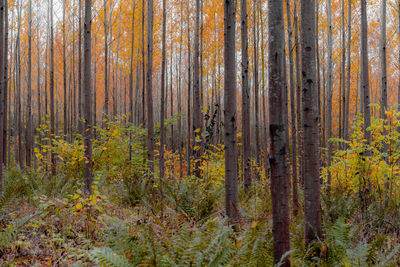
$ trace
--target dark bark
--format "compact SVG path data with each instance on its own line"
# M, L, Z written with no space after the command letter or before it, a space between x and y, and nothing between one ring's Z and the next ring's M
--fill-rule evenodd
M281 45L285 43L284 25L283 4L283 0L271 0L268 13L269 21L268 25L270 38L269 45L269 105L270 121L269 128L271 140L270 147L270 157L269 159L271 171L271 188L272 204L273 226L274 254L274 263L277 264L282 260L283 266L290 266L290 260L288 256L282 259L283 255L290 250L289 227L289 183L287 158L286 132L287 130L284 115L286 107L284 102L285 98L284 93L286 92L285 88L285 46Z
M243 147L243 178L244 182L245 190L248 190L251 186L252 181L251 172L251 145L250 122L250 101L249 78L249 66L248 43L248 23L247 4L247 0L241 0L241 31L242 53L242 125Z
M85 0L84 32L84 130L84 137L85 159L84 168L85 190L88 195L90 195L92 191L92 168L93 164L92 157L92 102L91 88L92 84L91 77L91 36L92 14L91 10L92 6L91 0Z
M302 87L302 109L304 117L303 119L304 139L304 162L305 182L304 196L305 198L305 234L306 242L310 243L318 238L322 238L321 223L320 196L320 183L319 170L320 166L319 155L319 122L318 99L316 67L315 30L315 14L314 10L315 4L314 0L303 0L301 3L301 35Z
M237 129L236 122L237 121L236 98L237 94L236 89L236 72L235 55L236 51L235 38L235 21L236 13L234 0L224 0L224 68L225 72L224 79L224 117L225 139L225 183L226 195L225 199L226 211L228 217L232 223L237 223L239 219L238 188L238 182L237 158L238 156L236 134Z

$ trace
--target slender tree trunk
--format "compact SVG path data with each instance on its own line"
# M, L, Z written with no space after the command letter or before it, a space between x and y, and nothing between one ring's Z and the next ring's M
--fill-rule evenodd
M398 12L398 32L399 46L400 44L400 12ZM398 111L400 111L400 81L399 79L398 88ZM400 50L399 48L398 63L400 67ZM398 2L398 10L400 10L400 0Z
M331 0L328 0L327 3L328 30L328 65L327 69L328 75L328 82L327 105L327 130L326 137L327 159L327 182L329 187L331 184L331 174L330 169L331 161L332 145L330 141L332 128L332 110L333 78L333 64L332 62L333 48L332 27Z
M387 65L386 60L387 62L386 55L386 0L380 0L382 1L381 12L382 12L381 17L381 38L380 42L381 58L381 87L382 85L381 92L381 118L384 119L386 118L385 113L386 112L388 108L387 89ZM385 130L384 128L384 132L386 132Z
M299 39L300 39L299 32L299 23L297 5L297 1L294 1L294 20L295 42L295 47L296 57L295 61L296 67L296 95L297 117L297 130L298 150L299 172L299 178L301 186L304 187L304 164L303 133L303 129L301 121L302 121L301 108L302 110L301 103L301 92L302 88L301 81L301 65L300 61L301 57L301 47Z
M190 15L189 0L187 3L187 8L188 12L187 17L187 35L188 39L187 43L188 47L188 89L187 94L188 92L187 99L187 141L186 148L187 168L187 175L189 176L191 173L191 119L191 83L192 83L191 79L192 75L191 70L191 48L190 19Z
M85 128L84 135L85 159L84 167L85 189L86 193L90 195L92 191L92 168L93 164L92 159L92 114L91 75L91 32L92 16L91 11L92 7L91 0L85 0L85 10L84 33L84 103L85 103L84 107L85 119L84 124Z
M160 102L161 112L160 117L161 115L161 121L160 125L161 129L160 138L160 157L159 162L160 174L160 178L163 179L165 170L164 167L164 156L165 138L166 140L165 131L165 97L166 83L165 85L166 77L166 19L167 13L166 0L163 0L162 3L163 16L162 29L162 59L161 82L161 97Z
M254 4L254 23L253 27L254 39L254 68L253 72L254 78L254 93L255 119L255 143L256 163L258 167L260 163L260 148L259 143L260 145L259 136L260 136L259 129L259 80L258 73L259 69L258 62L258 28L257 13L256 8L257 10L257 1L255 0L254 0L253 6ZM258 172L256 173L257 179L259 179L259 174Z
M28 16L28 63L27 70L28 74L27 81L27 103L26 126L26 141L25 146L26 152L25 157L26 155L26 167L30 169L31 163L32 137L32 1L29 1Z
M306 242L309 243L318 238L322 238L321 223L320 196L320 183L319 170L320 166L319 155L319 120L316 66L315 34L315 14L314 10L315 4L314 0L303 0L301 3L301 26L302 82L303 88L302 105L302 109L304 116L303 122L304 138L304 170L307 175L305 178L305 187L304 191L305 203L305 232Z
M107 0L103 0L104 18L104 68L104 75L105 79L104 80L105 84L104 95L104 118L108 119L109 111L109 75L108 67L109 69L108 62L109 57L108 55L109 51L108 36L109 31L108 28L108 22L107 17L108 19L107 10Z
M40 65L40 37L39 39L40 33L40 23L38 19L37 24L37 30L36 28L37 34L37 91L38 117L38 128L40 128L41 123L42 119L41 108L41 79L40 74L41 76ZM41 132L38 132L38 144L41 145ZM39 7L40 5L38 0L37 7L37 16L39 16Z
M8 93L8 48L9 50L8 43L8 1L4 0L4 53L3 57L4 61L4 79L3 77L4 83L3 85L4 89L4 110L3 133L3 140L2 138L3 146L3 162L4 166L7 166L7 160L10 156L10 153L7 153L8 133L8 129L7 118L11 116L10 112L8 112L8 108L10 105L8 100L10 96ZM1 184L0 187L1 188Z
M63 7L63 81L64 97L63 101L64 107L63 113L64 117L63 127L64 139L66 140L68 132L68 120L67 113L68 115L67 100L67 77L66 56L66 25L65 23L66 19L65 15L66 3L64 0Z
M3 146L4 146L3 140L4 138L4 121L6 121L5 114L5 109L7 102L5 95L4 79L4 64L5 60L4 56L5 48L3 45L5 28L4 30L5 10L5 5L4 1L0 1L0 101L1 105L0 110L0 195L3 190L3 164L5 155Z
M118 109L117 108L117 101L118 95L117 97L118 81L119 59L120 42L121 34L121 11L122 7L120 4L119 13L118 34L117 39L118 37L116 52L116 56L114 69L114 73L115 77L114 76L113 97L113 117L115 121L117 118Z
M292 177L292 190L293 212L295 216L297 212L299 205L298 199L297 166L297 156L296 121L295 94L294 69L294 61L292 45L293 36L293 32L291 18L290 1L286 0L286 8L288 31L288 41L289 63L289 69L290 95L290 99L291 121L291 134L292 132L291 141L292 150L291 153Z
M237 223L239 219L238 189L237 178L238 173L237 166L237 158L238 156L236 134L236 120L237 122L236 98L237 94L236 89L236 60L235 56L236 50L235 41L235 19L236 9L234 0L224 0L224 7L224 68L225 72L224 79L224 117L225 139L225 183L226 195L225 199L226 203L226 212L228 217L232 223Z
M54 31L53 26L54 28L53 19L54 15L53 14L53 0L50 0L50 62L49 66L50 78L50 122L51 120L50 132L51 138L55 138L55 93L54 72ZM54 176L56 173L56 160L54 152L52 150L51 155L51 171Z
M179 60L178 67L179 65L178 78L178 87L177 94L178 100L177 98L178 104L178 112L179 116L178 121L178 143L179 147L180 163L180 176L178 177L182 178L183 174L183 145L182 124L182 116L180 115L182 111L182 102L181 95L182 89L181 87L182 83L181 79L182 75L182 52L183 40L182 42L183 36L183 1L181 0L180 7L180 22L179 55Z
M247 4L247 0L241 0L241 31L242 53L242 125L243 147L243 175L245 190L249 190L251 186L252 181L251 172L251 145L250 122L250 101L249 78L249 66L248 43L248 21Z
M133 107L133 60L134 54L133 56L134 50L134 32L135 22L134 24L135 18L135 1L133 4L132 18L131 25L131 40L130 61L130 65L129 86L129 100L130 98L129 105L129 122L133 124L133 118L134 114ZM132 138L131 134L130 134L129 155L129 159L132 160L132 146L131 144ZM135 79L139 80L140 76L137 75Z
M369 105L370 101L369 85L368 56L368 30L367 13L366 0L361 0L361 84L363 95L363 100L364 126L364 137L367 141L367 144L370 144L371 140L371 136L369 131L367 129L371 126L370 109Z
M199 63L200 55L200 45L199 41L200 31L200 0L196 0L195 30L194 47L194 59L193 66L194 64L193 83L193 119L194 145L193 149L195 165L194 169L194 173L196 177L200 177L200 165L201 151L200 147L201 143L201 111L200 104L201 106L200 91L200 67Z
M147 9L147 61L148 59L147 68L147 121L148 135L147 139L148 147L148 153L149 169L152 175L154 171L154 135L153 130L154 132L153 125L153 100L152 91L153 61L152 63L153 57L153 0L148 0L147 3L148 4Z
M349 118L350 114L349 113L350 97L351 75L351 41L352 21L351 22L352 15L351 17L352 11L352 5L351 0L349 0L348 3L348 23L347 44L347 78L346 83L347 81L346 88L347 92L346 93L347 96L346 101L346 105L344 121L344 136L343 136L346 140L350 137L348 136L349 130Z
M290 250L289 227L289 189L290 179L288 175L288 167L286 158L287 154L286 135L286 125L284 116L286 107L284 102L285 98L284 94L285 90L285 46L281 45L285 43L283 4L283 0L271 0L268 13L269 21L268 25L269 31L269 35L271 39L269 43L269 56L270 60L269 73L269 101L270 123L269 127L271 138L270 151L271 185L273 223L274 255L274 263L277 264L283 259L283 266L290 266L290 260L288 256L281 258Z

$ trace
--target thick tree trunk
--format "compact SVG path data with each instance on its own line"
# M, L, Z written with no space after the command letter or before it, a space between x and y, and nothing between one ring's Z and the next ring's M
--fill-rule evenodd
M301 39L302 79L303 91L302 102L302 109L304 116L303 120L304 138L304 171L307 175L305 178L305 187L304 191L305 203L305 235L307 243L322 237L321 224L320 195L320 181L319 170L320 166L319 155L319 121L317 84L315 48L315 14L314 10L315 4L314 0L303 0L301 3Z
M235 17L236 13L235 2L234 0L225 0L224 3L224 66L225 73L224 78L224 117L225 139L225 183L226 195L225 199L226 211L228 217L232 223L237 223L239 219L238 188L238 181L237 177L238 173L237 164L237 158L238 156L236 134L237 129L236 122L237 121L236 98L237 94L236 89L236 60L235 55L236 51L235 38Z
M269 45L269 87L269 104L270 122L269 127L271 140L270 149L271 185L273 224L274 254L274 263L277 264L282 260L283 264L282 266L290 266L290 260L287 255L283 260L282 256L290 250L289 227L289 187L290 181L287 162L286 125L284 116L286 107L284 93L286 92L285 88L285 46L282 46L285 42L284 25L283 4L283 0L271 0L268 13L269 21L268 25L270 38Z

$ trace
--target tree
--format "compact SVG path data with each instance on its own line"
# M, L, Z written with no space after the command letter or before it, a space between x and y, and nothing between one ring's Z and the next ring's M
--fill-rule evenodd
M387 90L387 69L386 48L386 0L381 0L382 5L381 8L381 30L380 49L381 53L380 57L381 59L381 118L384 119L386 118L385 113L386 112L388 107Z
M26 130L26 166L29 168L31 165L31 153L33 139L32 141L32 1L29 1L28 22L28 65L27 94L27 99Z
M331 137L332 119L332 101L333 87L332 89L333 84L332 61L333 48L332 27L331 0L327 0L327 8L328 30L328 61L327 72L328 77L327 100L327 122L326 137L327 159L327 182L329 187L331 183L331 174L329 169L331 162L332 145L330 141Z
M50 46L49 61L50 61L49 65L50 85L49 83L50 95L50 134L51 138L54 138L55 134L55 93L54 70L54 29L53 16L54 18L53 11L53 0L50 0L49 5L50 3ZM49 154L51 154L51 166L52 174L55 175L56 173L56 160L54 152L53 151Z
M238 222L239 218L238 190L237 177L238 173L237 166L237 158L238 156L236 134L237 129L236 123L237 119L236 116L237 112L236 107L236 73L235 54L236 50L235 39L235 17L236 13L234 0L224 0L224 67L225 71L224 80L224 116L225 138L225 185L226 193L225 202L227 215L232 223Z
M159 162L160 166L160 178L164 178L164 154L165 138L166 140L165 133L165 126L164 128L165 120L165 93L166 87L165 83L166 79L166 17L167 13L166 4L166 0L162 0L163 8L163 12L162 35L162 59L161 82L161 96L160 100L161 112L161 122L160 145L160 158Z
M270 121L269 128L271 141L270 146L270 157L269 159L271 171L271 185L273 224L274 254L274 263L278 264L286 252L290 250L289 229L289 203L288 199L289 189L289 182L287 161L286 128L284 115L286 106L284 102L285 98L284 93L286 92L285 88L285 46L281 46L285 42L284 25L283 4L283 0L271 0L268 15L269 21L268 26L270 39L269 44L269 87L269 105ZM289 256L283 259L283 266L290 266Z
M6 120L5 115L5 109L7 98L6 100L5 95L4 78L3 80L4 74L4 67L3 65L5 60L4 57L5 47L3 47L4 33L5 30L4 27L5 8L4 1L0 1L0 101L1 105L0 110L0 193L2 193L3 187L3 167L4 151L3 147L4 145L3 141L4 135L4 120Z
M153 100L152 91L153 59L153 15L154 17L153 10L153 0L148 0L147 3L147 64L147 123L148 135L147 137L149 169L152 174L154 170L154 140L153 117Z
M370 108L369 103L370 105L369 92L369 82L368 59L368 30L367 13L366 0L361 0L361 80L363 109L364 117L364 137L367 141L367 144L370 144L371 138L370 131L369 133L368 129L371 123L370 112Z
M194 144L194 152L195 162L194 173L196 177L200 177L200 160L201 152L200 148L201 136L200 129L201 131L201 110L200 87L200 45L199 41L200 33L200 0L196 0L195 30L194 47L194 57L193 64L194 68L193 79L193 120Z
M251 151L250 118L250 102L249 79L249 67L248 44L248 23L247 4L247 0L241 0L241 31L242 53L242 125L243 147L243 173L245 189L248 190L250 187L252 182L251 171Z
M308 244L322 235L321 227L320 192L320 181L319 170L320 166L319 157L319 122L318 99L316 68L315 31L315 14L314 10L315 4L315 0L303 0L301 3L301 34L302 88L303 93L302 98L303 126L304 134L303 138L304 150L304 164L305 182L304 187L305 209L305 235L306 241Z
M91 10L92 6L91 0L85 0L85 6L84 29L84 113L85 117L84 124L85 128L84 134L84 138L85 160L84 167L85 189L86 193L90 195L92 191L92 164L93 166L92 157L92 119L93 121L92 112L92 101L91 88L92 84L91 77L91 36L92 14Z
M292 176L292 193L293 209L295 215L299 205L298 201L297 162L297 147L296 124L296 111L295 98L294 65L294 61L292 45L293 36L293 32L291 18L290 4L289 0L286 0L286 9L288 30L288 42L289 62L290 98L291 120L291 130L292 134L291 139L291 145L292 149L291 154Z

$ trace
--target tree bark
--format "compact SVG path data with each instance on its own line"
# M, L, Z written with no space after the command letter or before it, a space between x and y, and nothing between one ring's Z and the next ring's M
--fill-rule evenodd
M147 142L149 171L151 172L150 177L154 171L154 145L153 112L153 99L152 92L153 58L153 0L148 0L147 3L148 4L147 9L147 61L148 59L147 66L147 125L148 131Z
M226 212L228 217L232 223L237 223L239 219L238 188L237 179L238 172L237 167L237 158L238 156L236 134L237 129L236 122L237 121L236 98L237 94L236 89L236 60L235 55L236 51L235 38L235 17L236 13L235 2L234 0L224 0L224 68L225 72L224 79L224 117L225 139L225 183L226 195L225 199L226 203Z
M50 120L51 124L50 129L50 137L51 139L55 137L55 93L54 70L54 29L53 16L54 18L53 11L53 0L50 0L50 62L49 66L50 82L50 87L49 85L50 93ZM56 175L56 160L54 152L52 150L51 155L51 169L52 175Z
M268 25L270 38L269 45L269 87L269 104L270 122L269 127L271 140L270 147L271 188L272 202L273 224L274 256L274 263L277 264L282 260L284 266L290 266L290 259L287 255L283 260L282 257L290 250L289 227L289 205L288 200L290 179L288 176L289 172L286 158L287 154L286 135L286 125L284 116L286 105L284 102L285 98L284 94L285 90L285 46L282 46L285 42L284 25L283 4L283 0L271 0L268 13L269 21Z
M200 35L200 0L196 0L195 30L194 47L194 58L193 63L194 67L193 80L193 124L194 140L193 144L194 164L194 175L199 178L200 176L200 163L201 151L200 147L201 143L201 114L200 83L200 43L199 39Z
M305 203L305 235L307 243L322 237L321 224L320 195L320 183L319 170L320 166L319 155L319 120L317 82L316 70L315 29L315 14L314 10L315 4L315 0L303 0L301 3L301 32L302 84L302 108L303 112L304 146L304 171L307 175L305 178L305 187L304 191Z
M328 65L327 69L328 75L328 81L327 104L327 128L326 137L327 159L327 177L328 191L331 184L331 174L330 169L331 161L332 145L330 141L332 128L332 110L333 78L332 68L333 68L332 58L333 52L333 46L332 27L331 0L328 0L327 3L328 30Z
M91 10L92 6L91 0L85 0L84 42L84 104L85 102L84 109L85 116L84 127L85 125L84 137L85 159L84 168L85 190L88 195L90 195L92 191L92 168L93 164L92 159L92 105L92 99L91 88L92 84L91 77L91 36L92 14Z
M250 122L250 102L249 79L249 67L248 44L248 21L247 4L247 0L241 0L241 31L242 53L242 125L243 147L243 177L245 189L246 191L250 189L252 181L251 172L251 145Z
M165 170L164 167L164 157L165 137L166 139L165 130L165 93L166 87L165 83L166 79L166 17L167 15L166 0L163 0L162 3L163 16L162 29L162 58L161 81L161 95L160 102L161 112L160 117L161 115L160 125L161 129L160 138L160 157L159 162L160 174L160 178L163 179Z
M286 9L288 30L288 41L289 63L289 69L290 95L290 99L291 121L291 145L292 149L291 154L292 176L292 194L293 210L293 214L296 215L298 207L299 207L298 196L297 158L296 118L295 96L294 67L293 46L292 48L293 32L291 18L290 0L286 0ZM288 129L285 130L288 131Z

